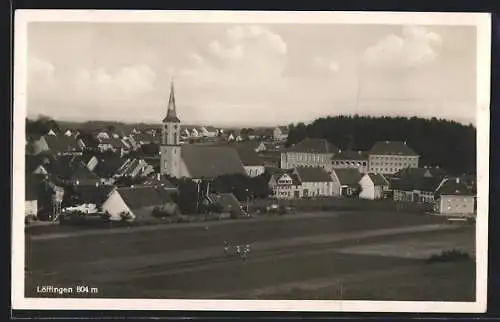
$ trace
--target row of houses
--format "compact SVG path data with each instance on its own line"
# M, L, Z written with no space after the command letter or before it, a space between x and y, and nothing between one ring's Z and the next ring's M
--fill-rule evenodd
M363 173L356 169L351 168L333 169L330 173L321 167L297 167L293 169L279 169L272 174L269 184L273 192L273 196L278 199L290 199L322 197L351 197L355 196L361 199L368 199L372 200L390 198L398 202L413 202L427 205L429 209L442 214L450 214L473 215L476 210L476 204L475 177L466 175L458 177L450 176L444 171L438 168L415 168L409 167L398 171L395 175L389 176L376 173Z

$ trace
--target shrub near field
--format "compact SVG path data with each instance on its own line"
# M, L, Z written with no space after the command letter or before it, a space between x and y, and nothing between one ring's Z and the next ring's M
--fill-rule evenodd
M398 203L388 199L382 200L367 200L355 198L316 198L314 199L278 200L280 201L269 199L255 200L250 204L249 208L251 212L259 210L264 211L267 206L271 204L277 204L283 207L292 207L299 211L331 211L335 210L340 211L387 211L396 212L400 211L424 213L426 209L424 205L413 203Z

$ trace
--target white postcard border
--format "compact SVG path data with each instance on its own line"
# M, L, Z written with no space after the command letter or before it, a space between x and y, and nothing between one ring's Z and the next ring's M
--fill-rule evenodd
M486 13L419 13L399 12L276 12L250 11L130 11L94 10L17 10L15 14L14 65L14 126L13 145L12 278L11 304L13 309L60 310L194 310L221 311L255 311L390 312L479 313L486 311L487 287L488 220L489 170L489 134L491 27L491 16ZM250 23L269 24L273 23L336 24L393 24L477 26L477 159L478 213L476 225L476 256L477 262L476 285L476 302L424 302L402 301L307 301L282 300L278 301L248 300L161 300L127 299L48 299L24 297L25 267L24 217L18 214L24 207L24 162L26 102L27 23L34 21L43 22L69 21L94 23L98 22L115 23L123 22L170 23Z

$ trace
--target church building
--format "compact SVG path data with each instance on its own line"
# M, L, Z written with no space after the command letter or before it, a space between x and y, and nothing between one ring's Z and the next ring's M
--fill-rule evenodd
M172 81L167 113L162 122L160 153L160 165L161 173L167 175L178 178L183 177L197 179L212 179L219 176L233 174L238 174L247 175L236 149L229 147L199 145L193 144L180 144L181 122L177 115L174 88Z

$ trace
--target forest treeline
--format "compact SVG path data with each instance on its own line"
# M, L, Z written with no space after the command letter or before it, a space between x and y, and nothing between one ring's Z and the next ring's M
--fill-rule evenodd
M388 140L397 141L405 141L416 152L421 155L420 162L421 166L440 166L453 174L470 173L476 173L476 128L471 125L465 125L452 121L434 118L428 119L414 117L410 118L400 117L339 116L320 118L309 124L299 123L290 125L287 146L298 142L307 137L314 138L326 138L341 149L370 150L375 142Z

